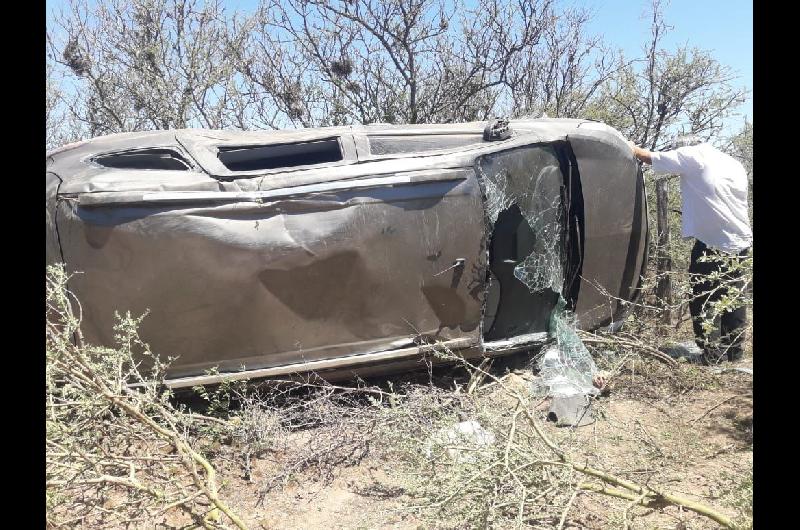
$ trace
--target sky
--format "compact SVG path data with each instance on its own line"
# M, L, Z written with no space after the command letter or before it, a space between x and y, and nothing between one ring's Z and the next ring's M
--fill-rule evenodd
M752 123L753 119L753 0L673 0L664 9L664 21L674 29L665 38L666 47L688 44L712 52L712 56L722 64L730 67L738 77L735 83L750 90L750 98L740 109L742 115L737 122L742 123L745 117ZM603 35L610 42L623 49L628 57L641 53L641 47L649 35L649 20L646 12L650 2L630 0L592 0L583 2L575 0L570 4L591 7L595 13L590 26L593 32Z
M739 130L745 119L753 123L753 11L752 0L670 0L664 10L665 22L674 28L665 39L665 45L669 47L686 44L710 51L719 62L731 68L738 77L736 83L750 91L750 98L738 111L740 115L730 120L727 128ZM623 50L628 57L641 55L641 47L649 35L649 21L647 13L650 4L649 0L558 0L561 4L587 7L593 11L594 16L589 26L590 32L602 35L607 42ZM237 8L249 10L256 6L259 0L227 0L226 5L232 10ZM47 11L65 4L67 0L46 0Z

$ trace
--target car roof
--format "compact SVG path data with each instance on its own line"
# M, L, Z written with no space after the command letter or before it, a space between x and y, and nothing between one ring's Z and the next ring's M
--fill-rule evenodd
M91 159L99 155L135 149L170 148L188 155L185 146L195 143L207 146L237 143L266 143L297 142L341 135L420 135L481 134L488 122L487 121L441 124L411 124L405 125L377 124L299 129L244 131L235 130L179 129L121 133L107 135L69 144L47 152L47 170L58 174L62 179L85 178L108 169L91 163ZM535 135L544 141L552 141L574 132L580 127L580 132L590 133L601 130L620 136L618 132L609 126L589 120L562 118L545 118L511 120L511 128L518 133ZM419 155L421 156L437 154L429 151ZM188 158L196 158L190 154Z

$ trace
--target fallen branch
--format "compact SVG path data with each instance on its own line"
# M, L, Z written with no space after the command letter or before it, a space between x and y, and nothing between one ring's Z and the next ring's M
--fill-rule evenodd
M562 513L557 530L563 530L566 521L567 515L569 511L579 492L580 488L574 490L565 507Z
M731 519L706 505L671 493L660 491L647 486L643 486L614 475L574 461L548 437L526 406L527 400L518 392L510 388L502 381L492 374L485 372L486 377L492 379L498 384L511 396L517 399L519 409L521 409L529 424L540 438L562 463L577 471L600 480L605 483L622 488L622 490L611 488L605 485L601 486L596 486L589 484L582 484L581 489L592 491L627 500L650 507L657 507L667 505L678 506L710 518L724 527L731 529L736 528Z
M147 493L159 500L165 495L160 491L146 486L134 479L127 479L123 477L104 475L99 477L87 479L75 480L55 480L47 481L45 485L49 487L71 485L94 485L106 483L119 485Z
M729 402L737 398L742 397L738 395L734 395L721 401L710 408L703 413L703 414L692 420L692 422L698 421L706 416L714 410L718 408L724 404Z
M94 406L105 400L102 410L108 410L116 417L127 417L173 447L185 468L190 474L198 490L209 500L213 507L206 516L203 524L218 527L223 513L240 529L246 529L246 525L219 497L216 471L209 461L192 447L179 431L180 415L163 404L158 397L131 388L124 383L131 373L143 380L137 364L132 361L129 375L124 373L125 359L105 373L103 366L93 362L91 354L82 350L82 342L70 340L69 336L81 337L71 331L79 329L79 319L75 319L69 299L69 292L62 283L66 277L53 270L54 278L48 278L48 304L62 319L62 326L48 321L47 331L48 351L48 372L57 374L55 380L65 380L72 390L78 390L88 396L88 404ZM52 469L71 469L80 474L70 480L54 479L47 480L47 487L52 488L76 485L99 486L112 484L147 493L159 501L169 498L166 491L143 483L137 479L134 458L116 459L101 446L95 447L95 455L83 450L79 443L70 448L48 439L48 446L56 448L58 452L68 456L75 452L98 476L80 476L82 468L69 461L61 462L56 460L53 451L48 452L48 462ZM138 321L128 320L120 324L121 333L117 337L122 352L129 356L137 339L131 334L126 335L127 326L138 325ZM105 473L103 467L128 467L128 477ZM129 430L141 442L147 442L133 430ZM202 417L203 421L223 422L207 417ZM121 457L136 456L122 453Z
M187 443L181 437L176 431L163 427L141 411L122 396L118 395L106 386L88 365L81 352L74 350L74 364L61 363L61 368L66 372L95 389L103 397L118 407L159 436L168 441L179 451L197 486L211 502L216 507L209 516L215 523L219 521L219 512L224 513L237 527L243 530L247 528L243 521L220 499L216 482L216 471L210 463ZM197 464L204 469L206 480L202 480L193 464ZM169 415L161 405L154 405L164 417ZM128 388L126 392L136 392Z
M631 348L648 355L672 367L677 369L680 365L677 361L666 354L648 345L638 342L619 337L611 338L605 338L583 331L578 331L583 342L591 344L614 344Z
M629 530L630 527L628 519L629 513L632 508L648 496L645 494L641 494L637 499L630 502L626 507L623 512L623 523L624 525L623 530Z
M484 373L490 369L492 364L492 358L484 358L478 368L471 376L466 391L466 395L471 395L480 385L485 378Z

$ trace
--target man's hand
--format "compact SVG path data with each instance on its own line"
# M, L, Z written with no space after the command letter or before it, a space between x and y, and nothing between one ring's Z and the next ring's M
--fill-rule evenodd
M652 156L651 152L645 149L636 146L633 142L629 140L628 144L631 148L634 156L643 162L648 164L652 164Z

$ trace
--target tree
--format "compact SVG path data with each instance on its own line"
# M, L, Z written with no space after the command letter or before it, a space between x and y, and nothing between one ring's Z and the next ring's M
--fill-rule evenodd
M753 124L746 120L740 131L729 138L723 148L728 153L736 158L742 163L746 170L748 175L752 183L753 169Z
M249 125L242 118L247 102L241 91L234 67L227 58L226 46L234 46L247 35L226 18L222 2L218 0L206 3L195 0L138 0L134 1L110 0L95 3L88 0L74 0L60 13L55 15L47 33L47 68L62 76L59 90L52 104L82 127L82 135L90 137L109 133L138 130L195 127L223 128L232 126L245 127Z
M560 12L559 18L546 26L543 30L539 45L525 49L509 64L506 80L511 104L505 113L515 116L539 116L543 114L553 117L585 117L592 107L600 108L605 104L601 89L625 68L630 66L621 55L616 53L600 37L588 34L587 26L592 16L590 10L571 8Z
M586 113L615 127L637 144L652 150L662 149L668 146L676 133L692 133L708 139L719 134L726 118L730 117L747 96L746 90L733 86L735 76L731 69L720 64L709 52L683 45L672 51L664 50L664 37L672 28L665 23L663 16L664 0L653 0L651 6L651 33L642 59L626 64L603 88L600 95ZM655 181L656 212L656 269L658 277L656 295L669 307L672 301L672 254L670 248L669 198L669 180L662 178ZM666 310L664 320L671 320L671 312Z
M50 147L57 145L63 116L78 127L71 136L88 137L121 131L192 127L252 129L319 126L377 122L421 123L481 120L498 114L525 115L578 116L620 65L597 37L587 36L588 11L571 8L556 10L554 0L480 0L476 2L431 0L340 0L263 0L252 13L227 13L220 1L203 4L195 0L71 1L63 11L54 14L48 29L48 76L54 87L48 106Z
M753 182L753 123L746 121L740 131L731 136L723 146L723 150L741 162L747 172L750 193L748 197L750 221L752 226L753 220L752 196Z
M237 58L251 91L267 94L276 107L292 124L305 126L372 122L413 123L444 122L487 119L509 78L509 68L521 55L535 47L555 17L551 0L518 0L514 2L479 0L473 8L458 0L449 5L437 0L354 0L350 1L292 0L265 0L256 13L256 31Z
M46 145L48 149L76 141L82 138L85 134L80 124L76 122L71 114L60 103L64 96L60 78L56 79L56 73L49 62L46 66L46 98L45 102L46 124Z

